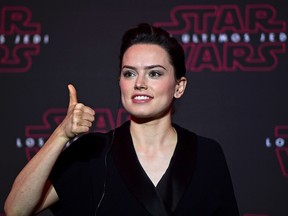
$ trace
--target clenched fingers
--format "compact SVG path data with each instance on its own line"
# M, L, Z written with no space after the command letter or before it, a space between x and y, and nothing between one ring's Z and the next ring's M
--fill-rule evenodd
M77 103L71 111L71 132L76 135L83 133L88 132L91 127L93 122L95 118L95 111L89 107L81 103Z

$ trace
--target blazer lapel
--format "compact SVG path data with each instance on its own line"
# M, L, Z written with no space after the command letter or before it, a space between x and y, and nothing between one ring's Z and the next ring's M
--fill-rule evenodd
M186 130L176 125L173 125L177 132L178 140L176 148L167 171L158 184L157 189L167 206L169 206L170 210L173 211L175 210L178 204L188 187L193 175L196 161L197 144L197 136L193 133Z
M151 215L160 216L167 216L172 215L168 208L165 205L161 198L158 194L153 184L143 169L137 157L132 141L129 128L130 123L127 122L115 131L113 144L112 149L112 154L115 165L128 188L135 196L145 207Z

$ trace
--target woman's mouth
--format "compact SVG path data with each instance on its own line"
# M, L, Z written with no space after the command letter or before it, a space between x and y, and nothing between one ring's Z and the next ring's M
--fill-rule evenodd
M149 101L153 98L152 97L145 95L136 95L132 97L132 101L135 103L144 103Z

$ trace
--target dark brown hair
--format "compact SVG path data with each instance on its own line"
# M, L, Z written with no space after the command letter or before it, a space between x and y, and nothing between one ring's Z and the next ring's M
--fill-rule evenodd
M185 76L186 72L185 63L185 58L184 51L182 47L175 38L170 36L168 32L158 27L156 27L146 23L141 23L136 27L132 28L125 32L122 38L122 44L120 50L120 54L119 58L120 62L120 69L122 62L123 56L126 50L133 45L138 44L153 44L158 45L165 49L169 56L171 65L174 67L175 75L176 79L180 79L181 77Z

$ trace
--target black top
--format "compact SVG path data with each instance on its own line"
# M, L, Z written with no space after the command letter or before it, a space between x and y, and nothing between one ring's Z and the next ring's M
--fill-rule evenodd
M231 179L223 152L219 144L213 140L199 136L176 125L173 125L177 131L178 141L168 168L156 187L152 183L139 162L133 144L129 129L130 122L127 122L115 130L105 134L91 133L84 135L75 141L62 153L53 169L50 177L59 197L59 202L51 208L55 215L80 215L117 216L121 215L130 216L200 216L239 216Z

